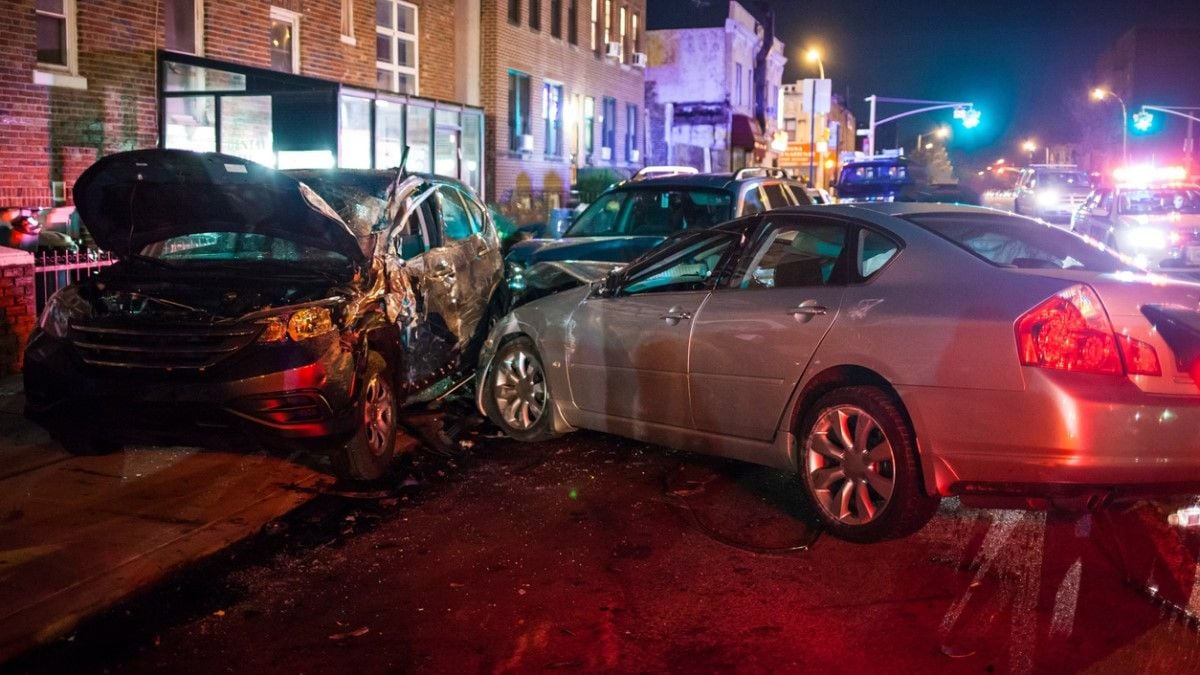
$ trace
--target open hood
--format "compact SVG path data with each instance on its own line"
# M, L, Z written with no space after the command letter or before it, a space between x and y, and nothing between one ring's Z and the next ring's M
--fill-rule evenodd
M288 240L307 246L339 253L360 264L365 257L350 227L315 193L300 182L277 171L241 158L217 153L197 153L179 150L152 149L119 153L102 158L86 170L75 183L74 200L83 223L99 246L120 255L140 251L144 246L176 236L213 231L254 233Z

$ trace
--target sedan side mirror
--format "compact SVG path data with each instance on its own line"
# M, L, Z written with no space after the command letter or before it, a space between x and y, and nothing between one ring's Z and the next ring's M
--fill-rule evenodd
M623 278L622 272L622 268L617 267L609 271L599 286L599 293L600 297L613 297L617 295Z

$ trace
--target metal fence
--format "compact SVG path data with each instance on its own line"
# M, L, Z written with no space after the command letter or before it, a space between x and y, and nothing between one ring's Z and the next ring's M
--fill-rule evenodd
M76 252L40 252L35 255L35 289L37 309L39 316L43 309L47 300L58 289L97 273L100 269L116 262L117 258L111 253L92 249Z

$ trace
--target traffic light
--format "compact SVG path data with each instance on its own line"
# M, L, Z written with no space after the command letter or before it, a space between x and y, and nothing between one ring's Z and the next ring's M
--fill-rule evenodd
M1132 115L1133 127L1137 132L1146 133L1152 130L1154 119L1154 114L1143 110Z

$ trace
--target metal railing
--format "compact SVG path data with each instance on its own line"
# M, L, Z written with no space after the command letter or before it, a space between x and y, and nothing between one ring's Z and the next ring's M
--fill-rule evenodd
M37 311L40 316L46 301L56 290L95 274L102 268L117 262L116 256L109 252L91 249L78 252L49 251L35 254L34 273Z

